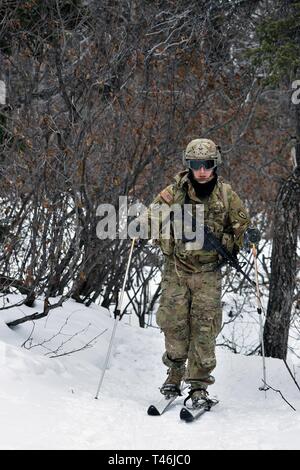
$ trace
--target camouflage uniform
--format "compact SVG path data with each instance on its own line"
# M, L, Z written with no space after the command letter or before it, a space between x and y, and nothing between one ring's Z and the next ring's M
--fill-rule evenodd
M220 331L222 323L221 298L221 275L220 270L215 271L219 258L216 251L194 250L187 250L185 244L171 236L168 240L159 237L157 242L165 256L165 263L162 281L162 293L157 314L157 322L165 336L165 345L166 351L163 357L163 363L172 369L179 371L179 376L183 376L185 371L185 381L192 384L192 387L205 387L214 382L211 372L216 367L215 346L216 338ZM188 176L188 169L178 174L175 178L175 183L170 185L162 191L154 200L148 211L147 217L151 217L151 208L158 204L184 204L188 199L191 204L204 204L204 223L209 226L214 233L230 251L238 251L243 245L243 235L250 223L247 213L240 199L230 186L219 177L215 186L209 197L202 200L198 199ZM184 365L188 360L186 372Z

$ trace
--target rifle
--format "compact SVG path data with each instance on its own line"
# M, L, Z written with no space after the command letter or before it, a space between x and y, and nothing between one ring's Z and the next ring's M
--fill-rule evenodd
M217 252L222 258L222 260L217 266L214 270L220 269L222 265L228 264L242 274L245 278L252 286L256 286L256 283L252 280L250 278L243 270L239 263L238 259L225 247L209 228L208 226L204 225L204 234L205 240L207 239L210 244Z
M245 278L251 285L255 287L256 283L252 280L250 278L244 271L239 263L238 259L228 250L214 234L207 225L203 225L204 233L204 243L203 247L205 250L205 244L208 249L212 248L217 251L217 252L222 258L221 262L219 262L214 270L216 271L223 266L227 264L234 268L245 277ZM196 237L192 240L186 239L184 235L182 239L183 242L190 241L195 241ZM195 221L192 217L193 227L195 229Z

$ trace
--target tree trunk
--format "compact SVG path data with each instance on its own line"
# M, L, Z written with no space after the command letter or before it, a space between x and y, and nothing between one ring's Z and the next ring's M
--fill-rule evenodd
M300 223L300 151L299 143L300 141L300 106L296 106L296 131L297 133L295 171L283 184L278 194L276 202L274 220L274 232L271 265L270 291L264 335L265 351L267 356L284 359L286 359L292 307L296 283L297 247L297 242Z

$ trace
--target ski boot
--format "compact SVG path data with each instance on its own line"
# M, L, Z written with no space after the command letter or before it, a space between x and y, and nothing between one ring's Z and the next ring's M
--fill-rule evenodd
M160 392L168 398L175 396L181 395L181 384L185 371L185 363L182 361L173 361L168 358L165 352L163 359L164 364L170 366L168 370L168 374L167 378L160 389Z
M194 388L196 389L191 389L189 393L189 397L191 398L192 404L192 409L196 409L205 405L209 403L210 401L208 397L209 397L209 395L208 391L204 388Z
M168 376L166 380L160 389L160 392L168 398L170 398L173 396L181 395L181 383L183 375L182 371L179 369L174 368L170 368L168 371Z
M204 407L210 409L214 400L209 398L209 394L207 390L208 385L212 385L215 381L214 377L211 375L206 378L199 381L190 381L190 385L191 384L188 396L185 400L184 405L189 400L191 400L191 409L195 409Z

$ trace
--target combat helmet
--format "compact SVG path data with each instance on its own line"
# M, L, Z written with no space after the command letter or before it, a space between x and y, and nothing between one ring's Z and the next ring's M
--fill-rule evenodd
M189 142L183 155L183 162L184 166L194 169L198 169L202 164L208 169L213 169L220 165L222 161L220 149L212 140L199 138L200 139L195 139Z

